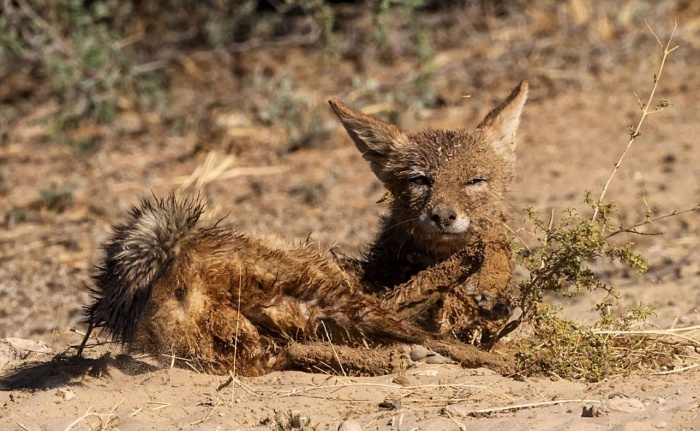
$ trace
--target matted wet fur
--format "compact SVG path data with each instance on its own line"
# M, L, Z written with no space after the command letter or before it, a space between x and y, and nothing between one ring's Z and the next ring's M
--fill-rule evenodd
M507 210L505 196L512 182L515 158L514 138L527 95L528 85L524 80L511 93L504 102L492 110L476 128L450 131L432 130L410 133L367 116L335 100L329 102L357 147L391 195L389 214L383 218L379 234L360 262L344 262L356 270L366 291L379 296L384 307L395 311L402 317L412 320L428 331L440 334L453 334L463 341L489 347L497 340L497 333L511 314L509 302L513 271L510 241L504 233Z
M503 197L512 179L513 139L528 87L525 81L474 130L426 131L411 135L366 116L334 100L330 103L372 168L393 195L389 216L385 217L380 234L363 261L348 262L314 250L305 245L291 245L272 237L251 237L223 225L198 225L203 208L199 201L171 197L141 201L124 224L116 226L112 238L103 246L105 258L94 279L93 302L86 308L87 324L108 330L114 341L155 355L190 359L209 371L254 375L294 366L303 359L285 352L290 342L311 342L326 339L344 345L419 343L458 360L467 366L489 365L502 371L508 368L507 361L454 340L448 343L438 338L455 335L463 341L489 346L495 329L511 315L507 300L512 271L509 243L500 229L505 217Z

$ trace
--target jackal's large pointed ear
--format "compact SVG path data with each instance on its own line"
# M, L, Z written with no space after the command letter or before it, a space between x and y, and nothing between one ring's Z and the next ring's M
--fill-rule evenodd
M514 151L515 147L514 137L520 122L520 118L528 93L528 85L527 81L523 80L500 105L493 109L484 119L477 128L484 130L485 138L490 141L499 155L503 156L506 160L515 161L515 155Z
M386 180L383 168L395 152L407 142L406 135L396 126L379 121L349 107L336 99L330 99L329 103L335 114L340 120L365 160L369 161L371 168L377 177L382 181Z

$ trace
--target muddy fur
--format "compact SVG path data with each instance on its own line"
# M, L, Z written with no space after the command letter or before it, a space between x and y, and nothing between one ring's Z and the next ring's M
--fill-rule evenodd
M512 287L513 263L511 257L510 240L503 235L498 235L494 238L486 237L483 242L479 241L455 253L448 258L416 274L411 280L385 292L380 296L382 307L396 312L398 316L416 323L431 333L443 335L455 335L464 342L489 348L495 340L494 338L511 314L507 299Z
M492 110L476 128L451 131L429 130L411 134L367 116L335 100L331 100L331 106L375 174L384 184L391 196L390 212L383 218L377 240L368 248L363 260L352 264L366 291L382 298L382 305L434 333L453 334L464 341L490 347L498 330L511 315L509 296L512 286L512 256L509 240L503 232L508 207L504 198L512 182L515 158L514 139L529 86L523 80L501 105Z

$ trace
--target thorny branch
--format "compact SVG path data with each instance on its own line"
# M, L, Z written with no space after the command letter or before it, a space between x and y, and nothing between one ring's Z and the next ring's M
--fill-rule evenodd
M658 235L664 232L655 232L647 233L638 231L637 228L647 225L652 225L654 222L683 214L700 210L700 203L694 207L679 211L675 210L671 212L654 218L648 217L643 221L638 222L631 226L627 227L622 227L610 233L604 238L605 240L622 233L629 233L641 235Z
M646 103L642 103L639 96L635 95L642 111L636 127L630 129L630 138L626 147L618 160L615 164L613 169L604 186L598 201L601 204L609 188L610 184L621 165L627 153L636 139L640 134L641 127L646 117L651 114L659 112L668 105L668 102L662 101L652 109L650 109L661 76L665 65L666 60L669 54L678 48L678 46L671 47L674 35L677 28L677 22L674 21L673 29L665 46L660 40L656 34L651 28L646 20L644 20L645 24L663 50L663 54L658 71L654 76L653 85L650 95ZM600 205L596 205L591 221L595 221L599 214Z

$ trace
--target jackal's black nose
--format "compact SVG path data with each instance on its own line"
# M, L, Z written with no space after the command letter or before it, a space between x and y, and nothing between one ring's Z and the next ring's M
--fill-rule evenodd
M440 227L446 227L452 225L456 219L457 215L454 209L450 206L446 204L440 203L432 209L430 217L433 222Z

